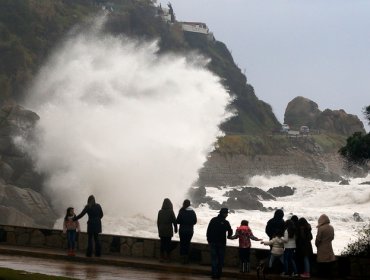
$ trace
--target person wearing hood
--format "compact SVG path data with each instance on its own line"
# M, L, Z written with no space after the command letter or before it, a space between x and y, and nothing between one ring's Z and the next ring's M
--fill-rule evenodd
M315 244L317 248L317 260L319 271L320 276L327 278L331 278L331 272L333 263L336 259L333 250L332 246L332 242L334 239L334 228L330 224L330 220L328 216L323 214L318 218L317 233L315 241Z
M177 233L177 228L176 217L173 210L173 206L171 201L166 197L163 202L162 206L158 213L157 220L158 233L160 238L160 262L166 261L170 261L171 244L171 240L174 232Z
M228 208L220 208L219 215L211 219L208 225L206 234L208 243L210 247L211 255L211 266L212 278L219 278L221 277L224 260L226 244L226 235L227 233L227 238L231 238L233 231L229 223L226 219L229 212Z
M240 271L244 273L246 272L250 272L250 256L251 240L258 241L262 241L262 239L260 239L254 236L249 226L249 222L246 220L242 220L240 225L236 230L235 235L230 238L231 239L239 239L239 256L241 268Z
M185 199L182 207L179 211L176 221L177 224L179 224L180 251L182 259L183 264L188 263L189 259L190 244L194 233L194 226L197 222L197 217L195 212L190 205L190 200Z
M79 215L72 219L76 221L83 217L86 213L88 215L87 228L88 240L88 244L86 252L86 257L91 257L93 250L93 239L95 244L95 256L100 258L101 254L101 247L99 235L102 231L102 225L101 220L103 217L103 212L100 204L96 203L94 195L90 195L88 198L87 204Z
M270 240L277 234L281 235L284 233L285 227L285 223L283 217L284 217L284 213L282 209L277 209L274 214L274 217L270 219L267 223L265 230L265 231L268 236Z

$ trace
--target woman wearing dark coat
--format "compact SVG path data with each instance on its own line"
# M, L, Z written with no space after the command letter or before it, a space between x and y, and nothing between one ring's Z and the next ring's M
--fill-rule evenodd
M102 231L102 227L101 220L103 216L103 212L101 206L95 202L95 199L93 195L90 195L88 198L87 204L79 215L76 216L74 220L77 220L81 218L86 214L88 215L87 227L88 239L88 244L86 254L87 257L91 257L93 250L93 238L95 243L95 256L100 257L101 255L101 247L99 237L99 235Z
M313 255L313 251L311 241L313 239L311 226L306 219L302 217L298 221L298 230L297 245L298 259L300 263L303 263L303 272L300 276L303 278L310 278L310 261Z
M183 259L183 263L187 263L189 258L189 253L191 240L193 236L194 230L194 226L197 222L197 217L195 212L190 205L190 200L186 199L183 203L183 207L179 211L176 221L180 226L179 230L180 244L180 254Z
M173 205L169 198L165 198L162 205L162 208L159 210L157 220L158 233L160 238L160 261L169 261L170 254L171 250L171 240L173 235L173 231L177 234L177 228L176 217L173 210Z

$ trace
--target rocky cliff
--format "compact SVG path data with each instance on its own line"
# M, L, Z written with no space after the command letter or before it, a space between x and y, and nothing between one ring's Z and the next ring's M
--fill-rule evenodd
M15 146L16 139L20 136L27 138L39 118L36 114L17 105L5 105L0 110L0 223L4 224L32 226L52 227L56 218L56 215L44 195L40 193L42 184L42 177L34 171L34 167L31 159L24 154L20 149Z
M199 172L198 186L221 186L228 185L232 186L245 185L252 176L259 175L270 175L293 174L308 178L319 179L325 181L341 181L343 176L361 177L366 175L368 171L366 167L353 166L349 167L346 162L337 152L337 147L339 147L345 138L335 143L334 140L342 139L336 135L330 137L326 135L310 135L290 137L289 135L261 135L259 138L259 143L251 143L248 136L228 136L224 138L233 138L233 140L228 139L220 141L217 149L211 153L203 167ZM224 147L232 142L233 151L230 147ZM234 140L237 137L238 141Z
M284 123L289 124L292 128L297 129L301 126L307 126L312 129L321 131L325 133L333 133L341 135L349 136L356 132L365 132L363 124L357 116L351 114L347 114L344 110L334 110L326 109L323 111L319 110L317 103L304 97L298 96L288 103L284 117Z

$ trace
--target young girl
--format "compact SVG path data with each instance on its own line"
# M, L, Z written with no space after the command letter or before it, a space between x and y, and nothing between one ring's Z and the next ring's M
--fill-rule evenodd
M271 245L271 253L269 263L269 268L272 268L272 266L276 258L280 258L279 259L282 264L284 264L284 255L283 257L284 251L284 240L282 239L282 235L280 232L276 232L271 240L267 241L261 241L262 244L267 245Z
M77 220L75 221L73 220L76 216L74 212L74 208L72 207L68 207L66 213L66 215L64 219L63 228L63 233L67 233L68 254L68 256L75 256L75 247L76 235L76 231L80 232L80 226L78 221Z
M236 234L229 239L235 239L239 238L239 256L241 264L241 272L250 272L250 257L251 239L257 241L261 241L263 240L258 238L253 235L252 231L248 225L250 223L246 220L242 220L241 223L240 228L239 226L236 230Z

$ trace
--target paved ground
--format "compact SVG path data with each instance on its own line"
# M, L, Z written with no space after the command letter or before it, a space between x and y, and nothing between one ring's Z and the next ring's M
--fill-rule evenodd
M81 253L74 257L68 257L63 250L57 251L53 249L0 245L0 267L6 267L19 270L23 270L28 272L69 277L79 279L97 279L106 280L129 279L149 279L168 280L166 279L185 280L209 279L210 271L210 267L196 264L191 264L183 265L179 263L162 263L155 259L139 258L127 258L119 256L107 256L87 258ZM222 279L258 279L256 271L243 274L239 272L237 268L225 268ZM277 275L268 275L267 279L280 279L281 277ZM312 280L318 278L311 278Z

